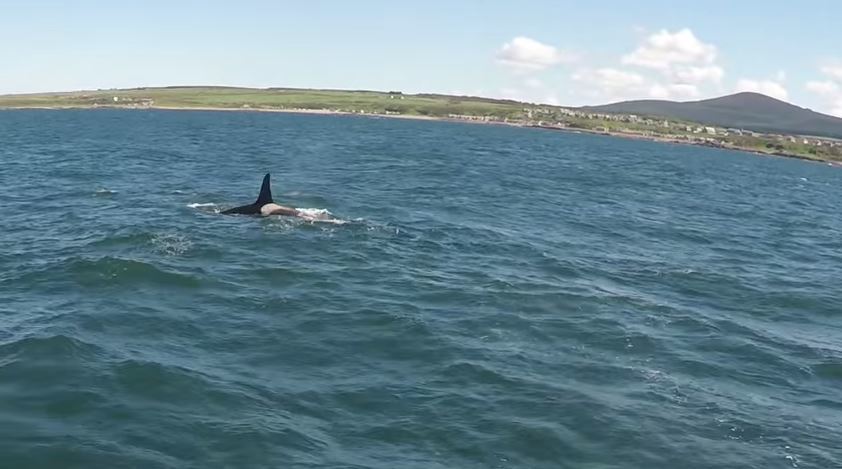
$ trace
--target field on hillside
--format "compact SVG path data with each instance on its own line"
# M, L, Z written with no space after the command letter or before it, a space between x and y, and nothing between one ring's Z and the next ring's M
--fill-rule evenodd
M291 89L261 89L214 87L175 87L171 88L145 88L122 90L109 90L0 96L0 107L83 107L116 105L123 106L189 107L276 109L326 109L346 112L391 113L414 115L445 116L452 114L495 117L501 119L522 117L524 105L516 102L480 98L433 95L407 95L397 92L347 91Z
M656 118L646 118L625 114L595 113L591 111L486 98L429 94L404 94L397 91L389 92L272 88L266 89L223 87L163 87L14 95L0 95L0 108L85 108L108 107L131 108L161 108L255 110L314 110L334 112L414 116L497 122L647 138L662 139L825 161L842 161L842 143L772 135L745 135L720 128L702 133L700 124L683 120Z

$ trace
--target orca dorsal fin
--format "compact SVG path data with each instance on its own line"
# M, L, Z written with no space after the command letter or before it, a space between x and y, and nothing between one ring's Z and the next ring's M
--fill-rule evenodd
M262 207L262 206L273 202L271 191L270 176L268 172L264 177L259 195L254 205L258 207Z
M253 215L261 213L261 208L265 205L273 202L270 183L270 175L268 172L264 177L259 195L257 199L253 204L236 207L223 211L222 214L234 214Z

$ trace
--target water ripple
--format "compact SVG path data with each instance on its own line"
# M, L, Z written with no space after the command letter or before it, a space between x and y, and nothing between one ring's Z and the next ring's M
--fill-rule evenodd
M329 116L300 116L265 113L80 111L0 111L2 201L7 201L0 250L0 467L108 467L581 468L837 467L842 437L842 352L840 304L842 173L821 165L707 149L506 127ZM277 201L333 214L343 225L294 219L221 216L218 209L251 200L265 171L272 171Z

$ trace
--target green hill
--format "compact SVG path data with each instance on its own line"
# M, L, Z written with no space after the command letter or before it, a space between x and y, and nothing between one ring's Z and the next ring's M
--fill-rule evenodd
M330 90L283 88L269 88L265 89L211 86L179 86L50 93L9 95L0 96L0 107L43 107L78 108L114 106L119 107L160 107L188 108L243 109L287 109L322 110L443 117L453 114L505 119L520 118L526 105L513 101L463 96L451 96L431 94L404 94L400 92L385 92L354 90Z
M693 102L677 102L661 100L648 100L630 101L583 108L590 111L611 113L632 114L685 120L725 127L739 128L757 131L842 138L842 119L819 113L803 108L758 93L739 93L733 95Z

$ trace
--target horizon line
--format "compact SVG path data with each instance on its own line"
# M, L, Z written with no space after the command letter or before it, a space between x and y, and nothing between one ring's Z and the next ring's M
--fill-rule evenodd
M46 91L15 93L0 93L1 97L49 95L94 92L143 90L148 89L179 89L202 88L235 89L241 89L267 91L276 90L290 90L313 91L377 93L387 94L392 93L399 93L412 96L427 95L484 99L511 103L572 109L589 108L625 103L648 101L679 103L694 103L742 95L755 95L795 106L815 112L811 109L761 93L749 91L737 92L714 97L683 101L653 98L628 99L599 104L590 104L577 106L573 105L555 104L532 102L508 98L501 98L478 95L441 93L435 92L405 92L401 90L389 90L338 88L313 88L290 86L268 86L264 87L233 85L201 85L181 84L179 85L163 85L101 88L91 89L80 89L53 91Z

